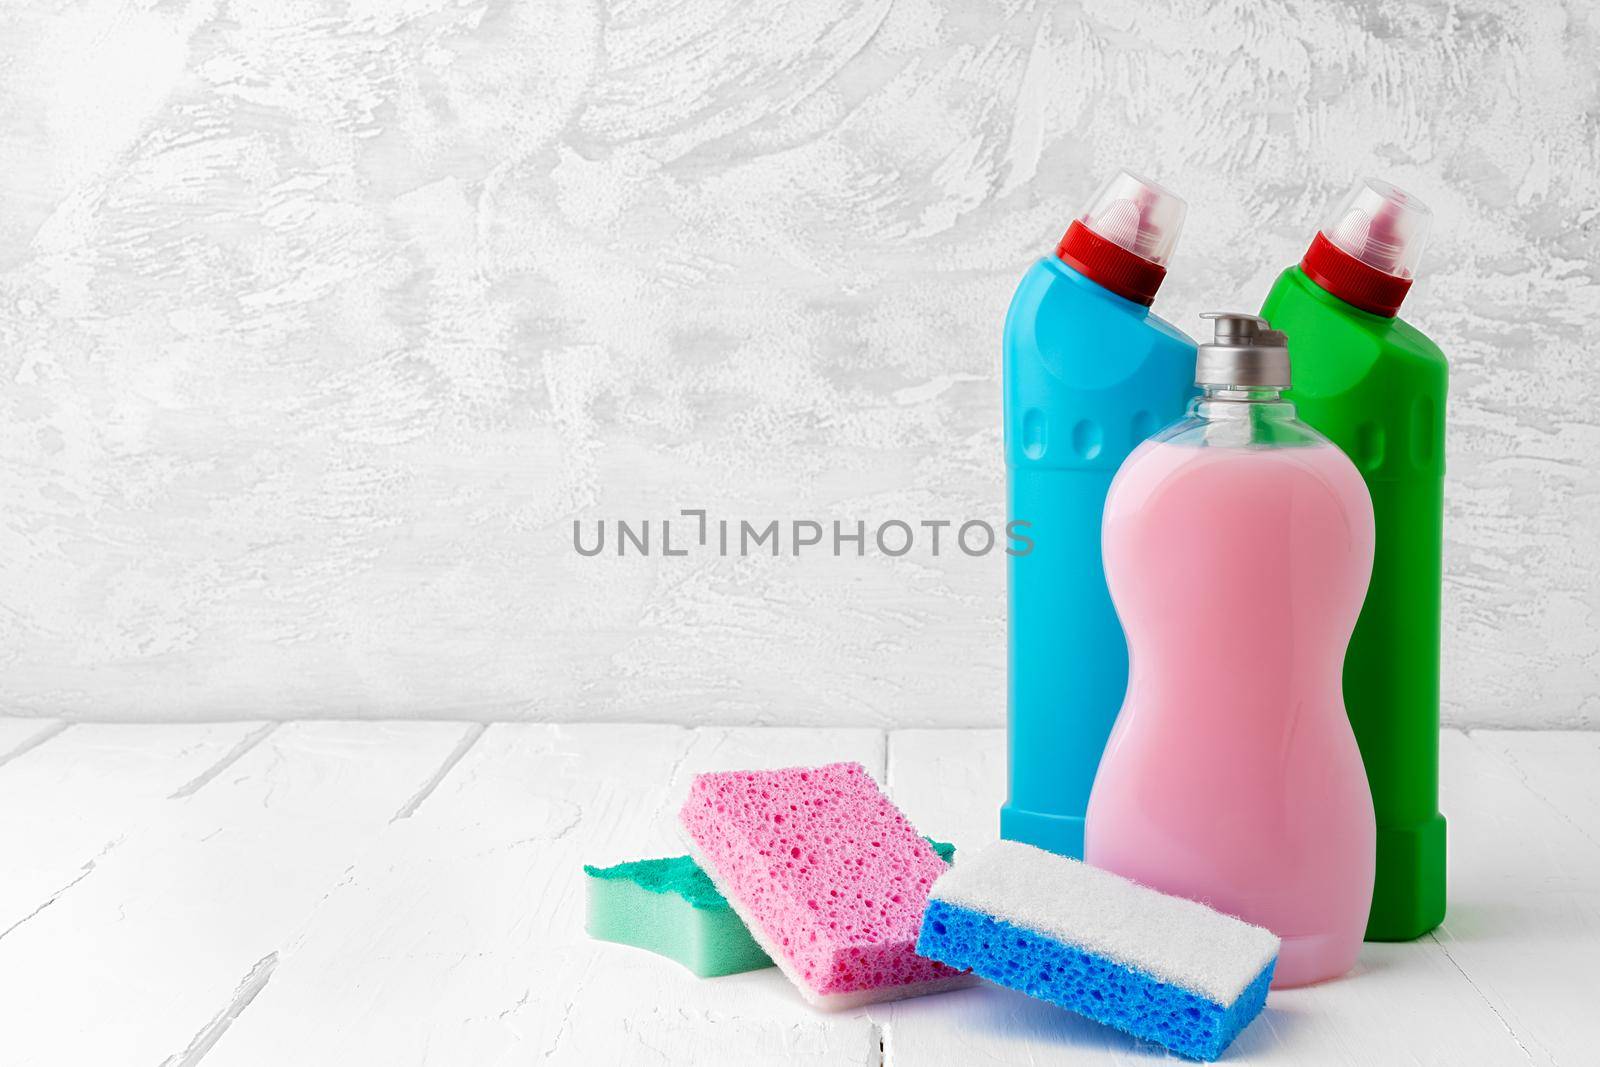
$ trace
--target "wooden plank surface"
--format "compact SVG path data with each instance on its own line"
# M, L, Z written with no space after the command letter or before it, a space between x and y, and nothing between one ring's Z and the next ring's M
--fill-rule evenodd
M1481 998L1472 981L1430 940L1406 945L1366 945L1355 972L1343 979L1303 990L1273 991L1265 1013L1235 1042L1229 1058L1260 1064L1523 1064L1528 1058ZM929 1067L936 1064L1142 1063L1164 1055L1160 1049L1013 992L988 986L873 1010L885 1025L885 1044L892 1067ZM888 764L893 795L919 825L951 825L969 836L978 845L997 837L997 809L1005 796L1003 731L910 731L890 734ZM968 836L957 837L958 850L967 846ZM1446 770L1453 775L1465 769L1452 763Z
M1554 817L1565 822L1600 846L1600 732L1474 730L1468 735L1470 739L1500 757L1517 775L1523 787L1544 803Z
M171 797L251 738L260 736L259 723L172 725L80 724L55 734L0 766L0 855L7 858L0 884L0 942L16 927L92 875L110 851L122 846L139 828L161 819Z
M1451 731L1443 737L1442 807L1449 822L1449 895L1447 920L1434 935L1498 1019L1537 1064L1591 1064L1600 1062L1600 821L1595 802L1600 759L1596 735L1475 733L1469 737Z
M4 1062L8 1065L125 1064L193 1066L272 974L280 947L372 838L438 766L463 732L460 723L389 724L322 722L286 724L230 763L226 753L212 765L221 772L169 802L166 817L143 827L98 862L95 874L0 940L0 1003L5 1005ZM382 968L382 955L376 953L367 965Z
M208 1067L320 1062L389 1064L512 1064L542 1058L560 1064L879 1064L877 1030L863 1014L825 1015L812 1011L775 969L711 980L698 979L676 964L636 949L591 941L583 932L582 864L682 853L675 815L695 771L856 759L881 775L884 738L872 730L715 729L692 731L673 727L494 725L409 818L388 828L380 844L355 865L285 952L273 980L205 1061Z
M69 724L47 719L30 719L6 717L0 719L0 768L67 729Z
M0 979L5 1022L0 1064L133 1063L186 1067L265 1064L778 1063L925 1065L1129 1063L1161 1058L1161 1051L1008 991L986 987L833 1015L812 1011L775 969L704 982L665 959L585 937L580 864L681 852L674 814L694 771L858 759L883 780L918 828L969 854L994 838L1004 786L1003 732L756 728L692 730L669 726L393 724L99 726L0 719L0 844L11 859L1 889ZM1312 989L1279 992L1230 1053L1230 1061L1305 1064L1590 1064L1600 1040L1595 962L1600 959L1600 734L1445 733L1442 790L1451 828L1451 913L1438 935L1410 945L1366 945L1356 974Z

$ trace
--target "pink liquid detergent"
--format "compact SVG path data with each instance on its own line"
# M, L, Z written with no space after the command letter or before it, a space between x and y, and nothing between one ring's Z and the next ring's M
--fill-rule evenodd
M1301 985L1342 974L1355 963L1371 902L1375 854L1374 816L1364 768L1341 698L1341 665L1371 575L1374 535L1371 501L1359 474L1342 452L1296 419L1274 389L1216 387L1201 376L1206 394L1192 403L1191 416L1140 447L1123 466L1110 492L1103 523L1107 583L1130 642L1129 689L1098 772L1087 811L1085 859L1158 890L1198 900L1273 931L1284 940L1273 986Z

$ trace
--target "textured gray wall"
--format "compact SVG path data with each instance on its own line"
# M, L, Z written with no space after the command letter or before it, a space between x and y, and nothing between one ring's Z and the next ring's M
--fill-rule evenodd
M1363 172L1389 177L1434 206L1437 230L1406 312L1452 357L1445 711L1454 724L1600 724L1600 343L1600 99L1596 5L1532 0L969 4L954 0L577 2L7 2L0 11L0 712L106 718L367 715L947 724L997 723L1003 715L1003 560L916 549L903 558L580 558L571 547L572 519L645 518L703 506L716 518L1000 518L997 333L1012 286L1109 170L1128 164L1187 196L1191 218L1157 310L1187 328L1206 307L1255 307L1277 270L1295 260L1329 201Z

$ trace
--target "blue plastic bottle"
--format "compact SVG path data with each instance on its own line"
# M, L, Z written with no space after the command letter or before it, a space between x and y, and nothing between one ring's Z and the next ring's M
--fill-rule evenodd
M1081 859L1084 813L1100 757L1125 693L1128 669L1126 645L1106 587L1101 560L1101 521L1106 495L1117 468L1139 442L1181 416L1194 388L1195 342L1148 311L1183 222L1185 202L1153 183L1122 172L1103 188L1088 212L1072 223L1055 254L1037 262L1020 283L1007 316L1004 339L1004 443L1008 473L1008 518L1018 547L1009 560L1008 735L1009 795L1001 814L1001 836Z

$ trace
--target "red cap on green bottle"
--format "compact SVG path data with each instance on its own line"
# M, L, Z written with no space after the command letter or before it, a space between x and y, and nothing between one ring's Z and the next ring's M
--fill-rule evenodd
M1431 223L1431 213L1424 203L1390 183L1364 178L1354 188L1314 238L1301 263L1301 269L1319 287L1362 310L1389 318L1395 315L1411 285L1417 263Z

